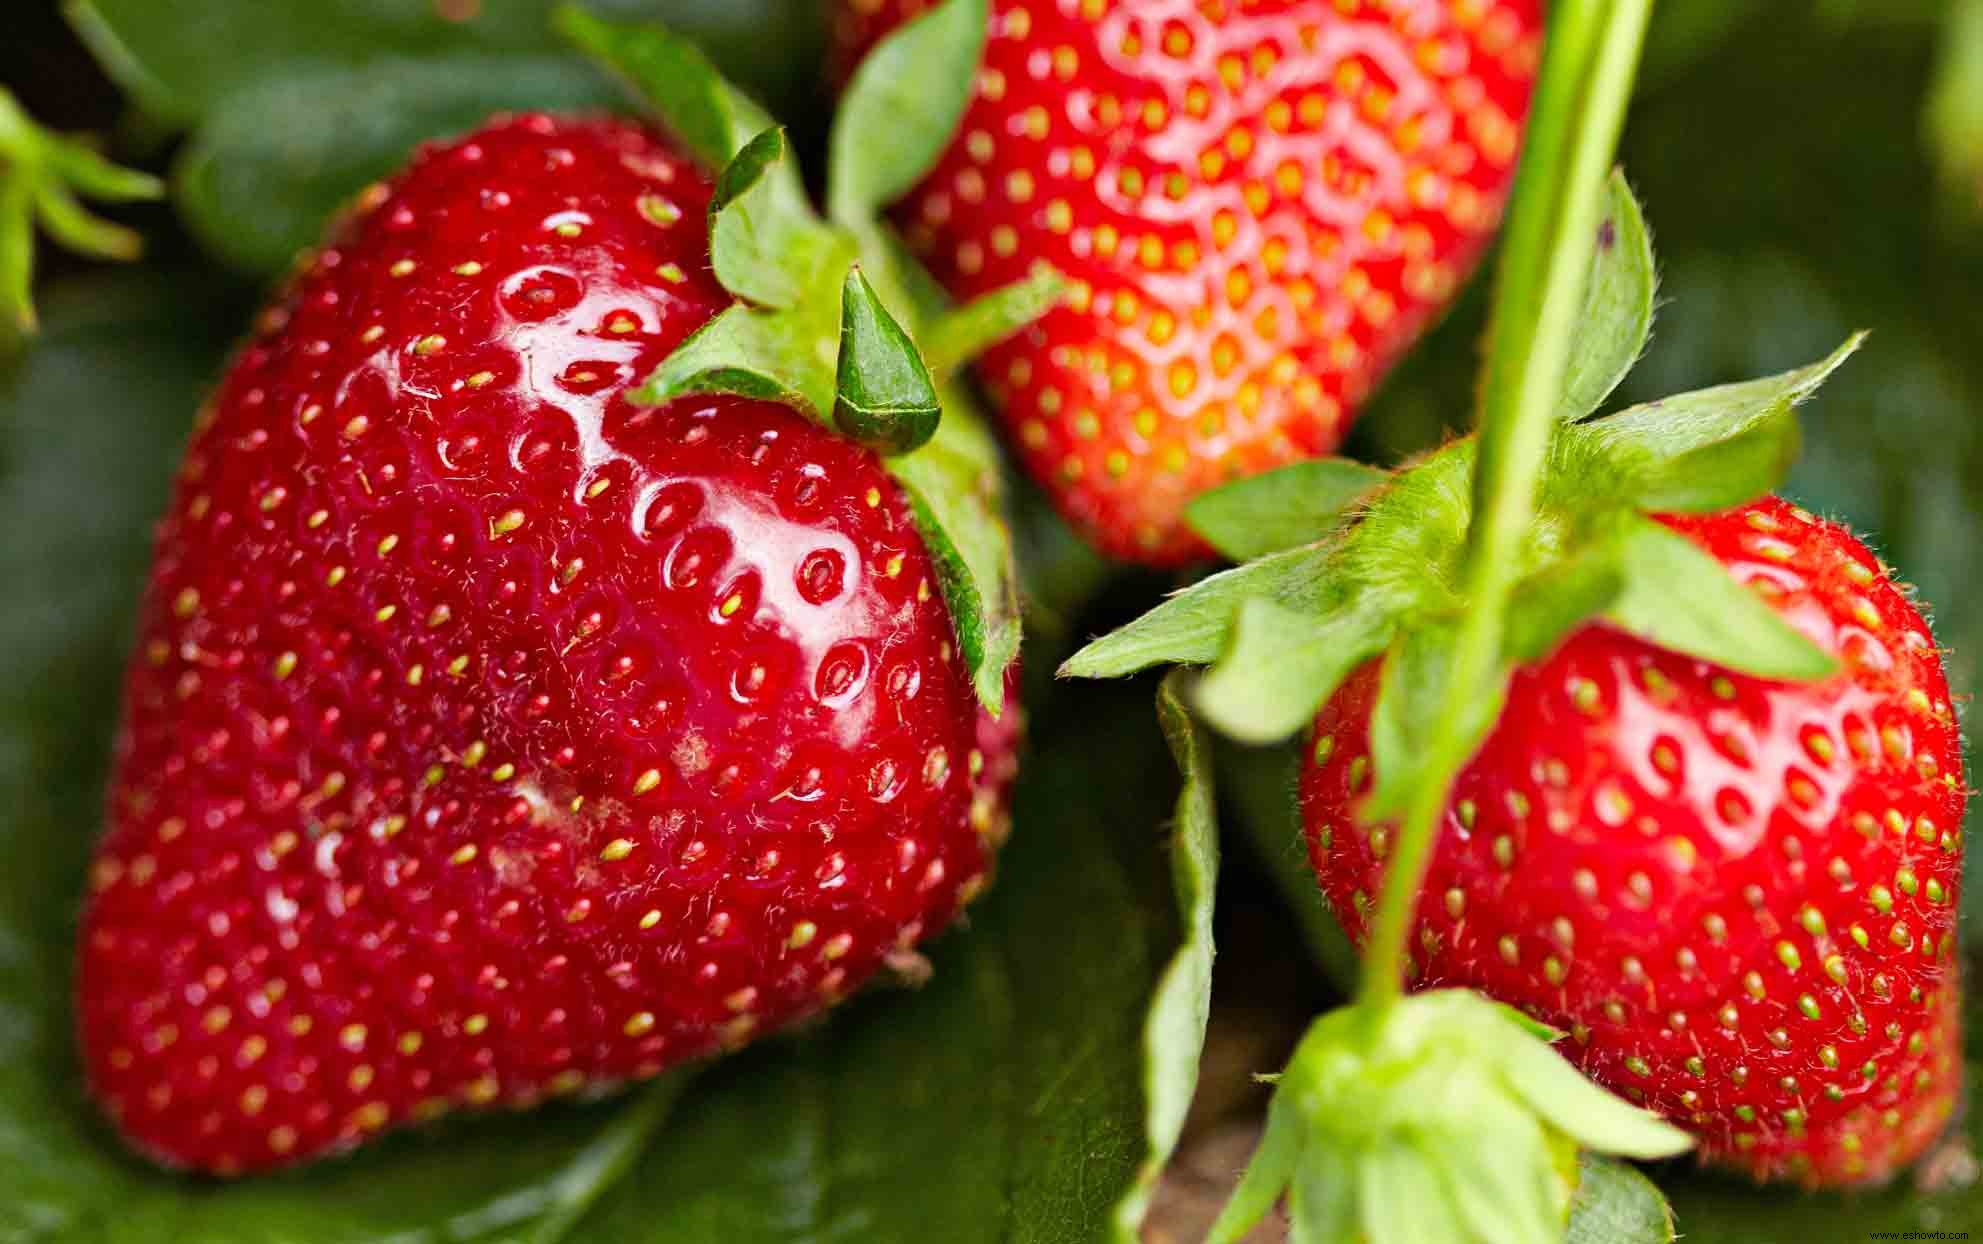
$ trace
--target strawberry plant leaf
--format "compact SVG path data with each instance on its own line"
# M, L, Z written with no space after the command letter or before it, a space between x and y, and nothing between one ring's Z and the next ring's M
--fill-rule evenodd
M1043 263L1026 278L982 295L959 307L941 312L930 321L921 336L925 357L932 373L944 376L1051 310L1067 292L1066 279L1055 269Z
M723 169L763 127L762 118L736 94L699 47L662 26L605 21L577 4L565 4L555 11L556 30L575 46L622 79L643 102L652 108L666 128L709 170Z
M849 269L844 282L836 394L832 411L834 425L848 438L884 454L903 454L925 445L935 433L941 410L933 379L913 343L856 266Z
M66 17L115 81L157 120L179 127L195 127L247 85L278 80L302 63L351 68L385 59L410 60L455 53L504 54L542 53L550 16L561 0L511 0L491 4L381 4L368 0L323 0L311 3L271 3L267 0L205 0L195 14L142 0L64 0ZM780 106L811 95L824 31L818 8L808 0L687 0L663 9L672 27L699 46L757 97ZM654 0L587 0L587 8L606 17L633 20L656 16Z
M1356 508L1391 477L1386 471L1344 458L1322 458L1298 463L1230 483L1200 494L1186 507L1186 518L1194 531L1230 560L1240 562L1321 540L1342 527L1354 514Z
M1292 612L1262 597L1241 603L1226 652L1196 686L1193 703L1209 724L1236 741L1255 744L1279 741L1303 728L1340 684L1358 666L1384 649L1391 637L1391 619L1379 612L1359 609L1353 602L1318 617Z
M1621 171L1614 168L1606 188L1606 209L1586 288L1582 314L1573 345L1556 418L1572 423L1594 412L1619 385L1643 353L1653 325L1657 279L1649 230L1639 205Z
M1180 698L1180 674L1172 673L1160 687L1157 698L1157 718L1182 780L1172 822L1172 874L1182 936L1177 949L1159 978L1142 1035L1147 1110L1146 1147L1129 1191L1117 1202L1112 1225L1119 1241L1135 1241L1158 1181L1181 1136L1196 1087L1211 999L1214 946L1212 921L1220 860L1210 740L1192 722Z
M553 109L602 108L618 102L618 92L596 72L571 57L453 53L412 60L380 60L359 66L295 65L281 80L247 82L195 130L174 163L172 195L180 216L203 247L234 267L259 273L279 271L302 249L318 241L332 212L364 187L399 168L412 148L429 137L468 130L499 109L532 106Z
M395 169L421 140L468 129L496 110L601 108L620 100L613 83L576 53L561 52L548 36L555 0L506 0L502 3L381 5L368 0L274 3L263 0L208 0L192 12L139 0L67 0L63 11L107 72L153 120L191 131L173 177L177 208L205 247L234 266L256 273L275 273L320 236L331 213L368 183ZM823 29L813 0L728 0L671 6L676 28L762 97L785 103L812 94ZM591 9L630 19L653 14L652 0L591 0Z
M1651 520L1640 518L1628 523L1616 547L1625 588L1604 615L1616 625L1662 647L1760 677L1802 681L1823 678L1836 670L1836 661L1796 630L1752 589L1736 581L1721 562L1684 537Z
M973 911L971 925L933 945L934 977L923 989L860 997L822 1026L707 1069L663 1121L667 1085L593 1105L463 1120L293 1173L223 1184L158 1171L125 1153L80 1093L69 1001L75 906L99 803L135 591L185 426L239 316L183 275L152 280L107 282L85 304L51 291L46 335L0 381L0 520L39 538L0 544L0 567L42 587L0 607L0 673L12 690L0 714L0 1048L1 1237L40 1242L182 1238L208 1244L405 1244L668 1238L686 1244L791 1244L819 1238L926 1240L934 1223L963 1244L997 1244L1018 1237L1131 1238L1145 1176L1167 1154L1202 1036L1215 851L1201 737L1176 740L1190 779L1177 806L1168 782L1105 789L1092 773L1160 771L1166 749L1142 695L1088 695L1081 712L1048 719L1020 783L1016 836L1002 857L1000 882ZM1174 816L1172 869L1153 846Z
M1949 197L1962 205L1963 214L1971 217L1983 203L1983 0L1956 0L1948 9L1926 110L1926 125Z
M842 96L829 139L828 214L849 229L862 227L923 178L935 163L959 125L976 79L989 23L987 0L945 0L928 12L896 30L868 53Z

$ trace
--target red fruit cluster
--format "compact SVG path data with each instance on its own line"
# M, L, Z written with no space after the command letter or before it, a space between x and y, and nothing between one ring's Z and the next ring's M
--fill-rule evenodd
M1920 1154L1945 1125L1957 1100L1960 1072L1956 930L1964 780L1958 727L1938 654L1923 618L1868 550L1845 530L1772 498L1722 515L1665 520L1718 558L1844 666L1833 678L1810 686L1763 681L1665 651L1600 624L1582 627L1547 660L1517 673L1501 722L1458 782L1422 897L1413 943L1417 985L1475 987L1569 1032L1564 1051L1597 1080L1700 1134L1707 1156L1754 1172L1825 1185L1879 1180ZM1373 664L1351 679L1317 717L1300 788L1312 859L1332 906L1359 939L1381 885L1387 830L1360 830L1353 809L1370 782L1369 721L1379 673Z
M1072 522L1110 555L1171 564L1206 552L1181 521L1184 504L1208 487L1335 449L1369 390L1454 294L1493 231L1510 181L1537 66L1543 25L1540 0L996 0L986 54L957 140L900 213L909 241L953 294L971 297L1023 277L1035 261L1050 261L1074 282L1065 304L981 360L1023 460ZM859 51L925 6L925 0L840 0L838 29L843 49Z
M875 456L776 405L719 396L639 409L623 393L730 300L707 270L709 179L655 133L629 123L521 116L422 154L396 185L376 187L263 318L199 421L157 542L81 941L79 1019L89 1086L128 1137L158 1160L229 1174L303 1159L457 1107L520 1104L642 1077L788 1024L860 987L888 957L942 927L982 885L999 837L1016 728L980 713L933 566L901 492Z

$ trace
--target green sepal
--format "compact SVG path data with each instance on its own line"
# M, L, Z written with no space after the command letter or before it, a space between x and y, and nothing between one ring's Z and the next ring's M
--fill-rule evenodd
M979 700L995 716L1003 712L1005 673L1019 652L1021 623L1009 530L1004 517L1004 485L995 444L956 386L946 386L940 393L946 414L929 442L912 453L884 458L883 463L909 496L916 521L932 557Z
M1296 613L1261 597L1241 603L1226 650L1212 669L1197 683L1192 701L1206 721L1227 736L1244 743L1264 744L1279 741L1301 730L1356 667L1385 648L1391 636L1390 618L1349 605L1318 616Z
M776 221L780 204L765 173L788 158L789 151L783 127L772 127L752 138L723 168L717 177L709 208L712 267L718 279L730 293L761 306L782 309L790 306L803 295L802 273L795 271L789 255L788 222Z
M1640 1171L1626 1163L1585 1153L1581 1155L1577 1193L1572 1208L1566 1244L1674 1244L1676 1232L1673 1210L1657 1186Z
M1230 483L1200 494L1187 505L1184 516L1193 530L1227 558L1237 562L1315 542L1335 532L1355 515L1358 505L1391 478L1389 472L1344 458L1321 458L1294 464Z
M903 454L923 446L935 433L941 412L935 384L914 342L884 305L857 265L849 270L844 280L836 393L833 409L833 421L843 435L882 454Z
M1446 700L1459 628L1453 616L1415 619L1386 654L1370 725L1371 767L1375 784L1357 814L1368 825L1399 817L1413 793L1425 783L1427 771L1447 762L1441 744L1457 753L1451 760L1462 763L1475 752L1491 730L1504 704L1512 662L1501 661L1485 685L1466 698L1467 716L1451 733L1439 736L1440 707Z
M921 337L925 359L932 373L942 375L954 371L986 349L1033 323L1058 303L1068 290L1067 282L1057 269L1043 262L1035 266L1026 278L993 290L934 318Z
M35 222L59 245L83 256L124 262L138 258L143 250L141 237L131 229L94 215L83 205L83 198L118 203L158 199L164 195L164 184L150 175L113 165L80 140L56 135L37 126L8 91L0 87L0 349L16 336L32 332L37 324L32 301Z
M1539 661L1547 657L1574 629L1604 612L1620 597L1625 587L1624 572L1610 552L1595 550L1567 556L1523 578L1515 588L1503 635L1503 651L1508 659L1519 664Z
M642 384L628 393L628 401L638 405L658 405L689 394L730 394L785 403L823 424L833 406L836 383L834 361L812 347L821 332L816 316L755 309L735 303L697 331L663 361Z
M1574 422L1594 412L1619 385L1643 353L1653 323L1657 285L1656 270L1649 229L1621 170L1614 169L1606 188L1606 212L1600 227L1582 313L1574 337L1557 416L1560 421Z
M1650 519L1636 516L1627 522L1611 547L1624 579L1624 590L1603 614L1610 622L1660 647L1758 677L1797 681L1819 680L1837 671L1837 662L1792 626L1751 589L1737 582L1717 559L1680 534Z
M1440 989L1378 1007L1354 1006L1327 1013L1310 1028L1277 1084L1261 1143L1239 1186L1207 1236L1208 1244L1234 1244L1287 1192L1297 1240L1415 1244L1561 1244L1572 1209L1577 1167L1564 1161L1576 1146L1639 1157L1669 1157L1691 1147L1688 1135L1591 1084L1513 1011L1469 991Z
M1133 622L1089 643L1064 662L1058 672L1061 677L1118 678L1162 663L1210 665L1227 648L1238 608L1249 599L1264 598L1305 614L1318 614L1344 599L1341 586L1325 573L1333 550L1313 545L1266 557L1206 578L1172 596Z
M1817 363L1770 377L1715 387L1658 400L1563 430L1555 448L1547 499L1556 504L1588 504L1591 497L1625 499L1638 508L1657 511L1708 512L1727 509L1767 493L1780 483L1797 448L1794 407L1809 398L1862 344L1867 334L1860 332Z
M850 229L862 227L923 178L935 164L959 126L971 96L989 27L988 0L947 0L888 35L865 56L840 100L829 139L828 215Z

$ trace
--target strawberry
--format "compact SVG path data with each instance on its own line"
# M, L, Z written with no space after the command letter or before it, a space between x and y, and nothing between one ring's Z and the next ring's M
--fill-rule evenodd
M638 405L627 391L734 300L710 271L711 176L656 131L630 122L524 115L422 152L395 183L374 187L265 314L200 418L157 540L80 937L79 1025L89 1089L132 1143L159 1162L227 1175L294 1163L446 1111L602 1090L750 1040L828 1007L950 921L984 884L1003 825L1017 726L980 708L943 580L908 494L877 455L777 402L709 393Z
M996 0L971 104L944 157L899 208L906 237L952 294L975 295L1048 260L1073 280L1069 300L1026 332L985 354L980 368L1027 466L1075 526L1109 555L1155 564L1183 563L1207 551L1181 520L1185 504L1208 487L1334 449L1374 384L1448 302L1487 244L1510 183L1542 40L1541 0L1198 0L1149 4L1107 0ZM838 41L849 60L928 0L839 0Z
M1582 625L1551 654L1516 671L1500 721L1458 781L1423 893L1414 941L1417 986L1475 988L1572 1034L1566 1050L1591 1077L1697 1133L1705 1157L1755 1174L1826 1186L1881 1180L1919 1155L1941 1131L1957 1100L1961 1067L1955 953L1964 787L1959 733L1940 659L1921 614L1874 556L1844 528L1770 497L1727 512L1662 519L1761 593L1780 615L1842 664L1836 676L1801 685L1748 676L1665 650L1604 623ZM1371 781L1370 720L1380 681L1376 660L1351 675L1315 719L1299 790L1311 859L1331 906L1360 940L1384 865L1387 829L1363 830L1354 810Z

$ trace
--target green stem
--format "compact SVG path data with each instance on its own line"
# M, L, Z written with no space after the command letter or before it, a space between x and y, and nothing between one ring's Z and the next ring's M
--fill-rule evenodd
M1404 812L1365 955L1361 1001L1382 1007L1400 995L1408 935L1431 850L1455 780L1476 745L1462 724L1501 674L1504 619L1529 531L1601 212L1602 190L1623 121L1653 0L1564 0L1555 7L1512 201L1488 336L1464 589L1470 608L1461 623L1427 777Z

